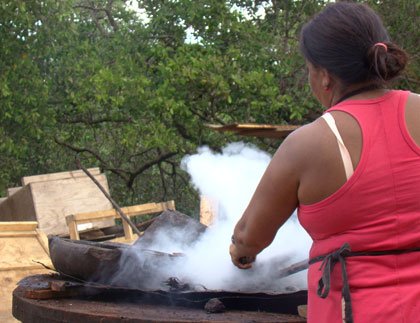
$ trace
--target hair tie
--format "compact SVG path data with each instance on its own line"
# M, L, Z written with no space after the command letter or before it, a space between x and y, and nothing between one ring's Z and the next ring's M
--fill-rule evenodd
M380 46L384 48L386 52L388 49L388 48L386 44L381 42L377 42L379 43L376 43L372 46L376 47L374 46Z

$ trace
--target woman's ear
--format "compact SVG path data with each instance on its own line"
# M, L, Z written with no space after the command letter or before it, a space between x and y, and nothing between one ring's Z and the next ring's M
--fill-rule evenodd
M320 72L322 86L325 91L329 91L332 88L333 84L333 79L328 71L324 68L322 68Z

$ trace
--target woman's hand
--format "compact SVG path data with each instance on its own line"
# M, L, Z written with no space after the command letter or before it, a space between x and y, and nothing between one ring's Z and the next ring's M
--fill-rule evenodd
M239 268L242 269L248 269L252 267L252 263L256 260L256 256L242 256L238 254L236 246L233 244L231 244L229 250L233 264Z

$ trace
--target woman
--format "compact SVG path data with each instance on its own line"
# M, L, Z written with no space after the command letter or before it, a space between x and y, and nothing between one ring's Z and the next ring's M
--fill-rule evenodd
M250 268L257 254L270 244L279 228L297 207L300 222L313 239L308 274L308 322L420 322L420 96L406 91L388 90L385 83L401 74L407 62L406 53L392 43L379 17L369 7L359 4L341 2L329 5L302 28L300 44L309 72L309 80L313 93L327 111L322 117L292 133L280 146L262 178L247 208L235 228L230 249L233 264L243 269Z

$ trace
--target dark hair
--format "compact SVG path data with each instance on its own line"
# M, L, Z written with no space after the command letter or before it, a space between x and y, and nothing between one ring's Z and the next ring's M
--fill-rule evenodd
M379 16L370 8L363 4L347 2L340 2L329 5L304 26L301 32L300 49L305 58L316 67L323 67L338 78L345 85L367 82L382 83L390 80L400 75L408 61L408 55L395 44L391 42L388 34ZM377 44L382 42L385 46Z

